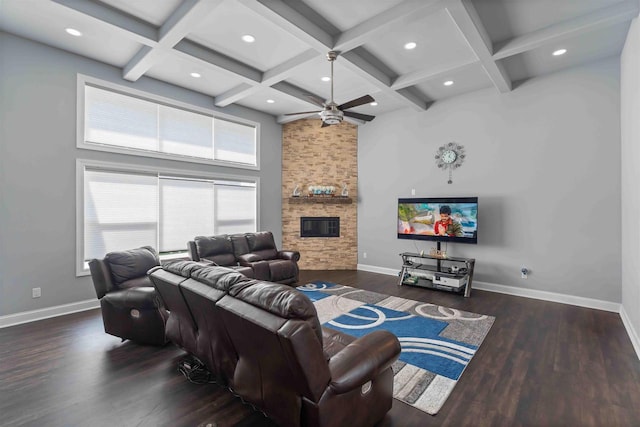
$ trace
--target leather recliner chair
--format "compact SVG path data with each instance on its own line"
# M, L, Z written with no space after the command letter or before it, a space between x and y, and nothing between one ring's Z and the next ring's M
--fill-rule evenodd
M167 298L183 298L195 322L195 354L220 381L242 398L263 411L277 423L285 427L329 427L347 425L354 427L372 426L381 419L392 406L393 376L391 365L400 355L400 342L388 331L377 331L358 338L321 326L313 303L301 292L285 285L250 279L230 269L183 261L173 261L149 271L154 285L160 280L170 283L181 292L167 293ZM170 315L178 318L185 314L172 311Z
M168 315L154 287L146 273L150 269L161 264L157 252L150 246L124 251L110 252L103 259L93 259L88 262L96 294L100 302L104 327L106 333L142 344L155 345L164 345L167 341L165 334L165 323Z

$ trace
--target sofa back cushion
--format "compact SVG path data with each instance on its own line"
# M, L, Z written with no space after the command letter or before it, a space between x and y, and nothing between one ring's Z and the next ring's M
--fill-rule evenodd
M157 253L155 249L149 246L123 251L116 251L108 253L105 257L105 261L109 266L114 287L119 289L124 282L141 277L146 277L147 271L156 266L160 265L160 261Z
M233 245L233 250L235 258L239 258L240 256L250 252L245 233L235 234L228 236Z
M246 238L248 245L248 252L258 255L262 260L269 260L277 257L277 250L272 232L258 232L256 233L247 233Z
M222 266L231 266L237 264L233 249L233 245L226 235L220 235L216 236L198 236L194 239L199 257L212 261L216 264Z
M208 286L222 291L227 292L233 284L250 281L247 277L231 268L216 266L205 266L190 273L192 278Z
M288 286L275 283L252 280L235 283L229 289L229 295L284 319L296 319L306 322L314 332L321 346L322 344L322 330L317 315L315 307L309 298L301 292Z

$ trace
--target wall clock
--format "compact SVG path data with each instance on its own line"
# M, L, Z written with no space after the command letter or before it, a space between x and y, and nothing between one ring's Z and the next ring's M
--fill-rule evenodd
M464 147L453 142L450 142L439 147L435 157L437 167L445 170L448 169L449 173L449 177L448 184L452 184L452 171L460 167L465 159Z

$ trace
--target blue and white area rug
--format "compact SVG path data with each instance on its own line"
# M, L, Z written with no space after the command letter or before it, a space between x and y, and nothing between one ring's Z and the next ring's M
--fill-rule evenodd
M298 287L314 302L321 325L358 337L379 329L388 330L397 336L401 344L402 350L398 361L393 365L394 377L394 398L432 415L437 413L447 399L461 375L487 334L495 319L491 316L481 315L426 303L335 284L327 282L317 281Z

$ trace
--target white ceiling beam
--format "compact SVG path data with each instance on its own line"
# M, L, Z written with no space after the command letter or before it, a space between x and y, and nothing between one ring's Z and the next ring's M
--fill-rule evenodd
M333 44L333 37L308 18L289 6L281 0L237 0L238 2L267 20L275 24L298 39L306 43L314 49L320 52L326 52L330 50Z
M91 0L85 0L81 1L75 0L53 0L54 2L94 19L102 24L106 24L117 30L129 39L151 47L157 46L158 41L158 28L151 24L143 21L109 6L99 2Z
M478 60L472 60L461 64L450 66L452 65L442 66L435 68L419 70L399 76L391 85L392 89L397 90L415 85L429 80L441 78L462 71L471 66L478 64Z
M260 82L262 78L262 72L256 69L227 56L202 46L187 39L183 39L173 47L173 53L208 68L212 68L231 76L253 85Z
M503 66L494 60L492 56L493 47L489 36L484 27L476 10L469 0L450 0L446 7L448 12L466 40L469 46L475 54L491 80L498 90L503 93L511 91L512 83Z
M287 78L292 75L296 68L318 57L318 52L313 49L310 49L268 70L263 73L261 82L254 85L243 83L215 97L215 105L221 107L227 106L255 93L261 89L269 87Z
M364 44L368 41L375 35L387 30L393 26L397 26L402 23L412 21L442 8L442 0L406 0L398 5L386 10L342 33L336 38L333 49L337 51L349 51Z
M619 23L630 21L638 15L638 4L636 0L632 0L619 3L613 6L608 6L591 13L556 24L547 27L521 36L516 37L501 44L493 56L494 60L498 60L522 53L559 40L582 33L596 30Z
M223 0L184 0L174 11L160 28L158 32L158 45L151 49L146 46L139 50L123 69L123 78L130 81L136 81L153 66L159 62L165 56L164 53L159 53L158 50L166 49L170 49L191 32L195 26L207 17Z

